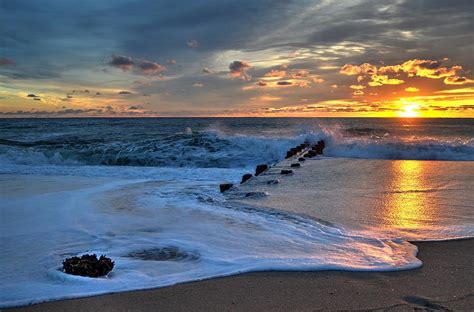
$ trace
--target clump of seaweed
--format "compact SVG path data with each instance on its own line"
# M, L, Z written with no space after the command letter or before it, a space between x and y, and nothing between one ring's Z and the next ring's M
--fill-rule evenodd
M114 267L114 261L107 257L102 254L98 260L96 253L91 255L87 254L80 257L75 256L75 257L68 258L63 261L63 271L68 274L83 276L94 277L98 277L107 275Z

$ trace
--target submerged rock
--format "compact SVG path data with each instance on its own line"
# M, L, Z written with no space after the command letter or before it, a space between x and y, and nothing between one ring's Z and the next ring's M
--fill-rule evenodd
M291 166L293 168L297 168L302 166L298 163L292 163Z
M276 179L271 179L273 180L268 180L266 183L269 185L273 185L281 183L280 182L280 180Z
M257 165L255 175L256 176L260 175L262 173L268 169L268 165L264 164L260 164L262 165Z
M252 178L253 175L251 174L244 174L242 177L241 184Z
M74 257L68 258L63 261L63 271L68 274L83 276L94 277L98 277L103 276L109 273L114 267L114 262L109 258L103 255L102 254L98 260L96 254L91 255L87 254L80 257Z
M184 260L196 261L200 259L200 254L195 252L188 252L183 250L178 247L172 246L167 247L146 249L132 252L127 255L128 257L141 260L150 261L186 261Z
M221 194L222 193L228 190L233 187L233 184L231 183L223 183L225 184L220 184L219 186Z
M284 175L292 174L293 172L292 170L284 169L279 172Z

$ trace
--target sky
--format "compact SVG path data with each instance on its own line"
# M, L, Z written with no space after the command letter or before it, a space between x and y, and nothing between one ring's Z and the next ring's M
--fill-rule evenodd
M468 0L344 0L282 1L228 0L161 1L157 0L41 0L0 0L0 117L88 117L211 116L314 117L474 117L474 1Z

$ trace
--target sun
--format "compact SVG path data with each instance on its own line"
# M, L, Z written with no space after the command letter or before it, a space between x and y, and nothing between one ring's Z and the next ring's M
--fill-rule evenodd
M400 117L404 117L409 118L418 117L420 114L419 110L420 106L418 103L406 102L401 102L403 106L403 110L400 112L399 113Z

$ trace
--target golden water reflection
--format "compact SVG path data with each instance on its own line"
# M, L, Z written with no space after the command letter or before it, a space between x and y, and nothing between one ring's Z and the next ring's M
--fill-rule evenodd
M425 166L429 166L430 162L425 162L413 160L400 160L391 162L392 179L390 179L390 189L385 199L386 214L386 216L393 227L410 230L418 229L426 226L432 221L435 208L435 204L430 196L433 190L433 188L426 174L426 170Z

